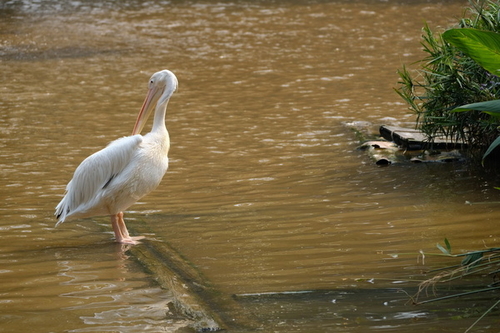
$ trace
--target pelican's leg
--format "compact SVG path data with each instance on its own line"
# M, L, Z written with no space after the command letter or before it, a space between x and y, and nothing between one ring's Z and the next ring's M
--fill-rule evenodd
M111 216L111 221L115 236L117 242L125 244L139 244L138 240L145 238L143 237L145 236L132 237L131 238L129 234L123 219L123 212Z
M123 212L121 212L117 214L118 218L118 226L121 232L121 235L127 239L131 237L130 236L124 221L123 216Z

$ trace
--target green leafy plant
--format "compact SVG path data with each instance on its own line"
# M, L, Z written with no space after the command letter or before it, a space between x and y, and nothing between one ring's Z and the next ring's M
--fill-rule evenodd
M412 298L413 304L422 304L450 299L460 297L468 297L472 295L485 292L489 292L500 289L500 282L496 281L495 277L500 273L500 248L494 248L457 254L452 254L452 248L450 242L445 237L444 242L444 246L438 243L436 246L445 256L453 258L462 258L461 263L430 271L429 273L436 274L431 278L424 281L419 285L419 289L416 295ZM483 288L478 288L474 290L429 299L421 301L418 300L422 293L430 288L434 291L438 283L450 282L457 279L460 279L473 274L486 274L490 277L488 284ZM469 332L481 319L496 308L500 304L500 300L498 300L484 312L465 332Z
M494 75L500 74L500 34L498 33L473 29L452 29L447 31L443 35L443 39L456 47L479 64L486 70ZM493 100L489 101L469 104L457 107L451 112L459 112L475 110L484 112L495 118L500 119L500 100ZM500 135L488 148L483 157L483 161L496 147L500 145Z
M486 70L492 74L498 76L500 73L499 63L500 65L500 41L499 34L495 32L479 30L470 28L464 28L460 29L452 29L448 30L443 33L443 39L454 46L478 63Z
M464 18L459 21L458 25L460 32L444 34L436 34L427 25L423 29L423 40L422 44L427 55L420 63L421 69L412 72L405 67L399 71L400 78L399 87L396 91L407 103L417 116L417 128L425 132L431 141L437 137L444 136L454 141L466 143L472 149L477 148L484 151L489 144L494 141L498 134L497 128L500 124L498 117L482 112L451 112L461 106L489 101L500 98L500 78L496 69L491 72L486 69L457 46L460 42L467 44L477 43L476 52L486 59L486 55L495 52L488 52L494 49L489 46L494 43L484 36L474 39L466 33L461 35L462 30L479 30L495 33L500 32L500 3L496 1L471 1L470 18ZM453 45L447 38L455 40Z

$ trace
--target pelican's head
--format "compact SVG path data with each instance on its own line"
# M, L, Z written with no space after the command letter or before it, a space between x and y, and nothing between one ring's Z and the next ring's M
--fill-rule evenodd
M148 88L148 93L140 111L133 130L132 135L139 134L142 130L148 119L154 107L159 108L164 108L163 112L170 98L177 89L178 85L178 81L175 75L170 70L162 70L152 75L149 81Z

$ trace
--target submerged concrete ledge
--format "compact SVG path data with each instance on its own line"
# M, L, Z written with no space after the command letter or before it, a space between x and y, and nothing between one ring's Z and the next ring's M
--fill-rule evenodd
M218 331L225 328L223 321L199 295L205 291L201 282L196 282L202 280L198 273L170 247L166 244L158 242L153 243L147 240L140 245L134 246L129 249L129 253L135 257L163 288L172 292L173 298L173 306L176 312L192 321L191 327L197 331L203 332L212 331Z
M190 327L199 332L211 332L223 330L253 331L261 326L245 308L231 295L225 295L211 285L208 279L186 258L165 241L145 238L140 245L131 246L127 251L129 255L137 260L151 275L163 289L170 291L174 300L168 307L173 307L174 312L186 318L191 321ZM133 235L151 235L155 232L141 219L136 219L129 227ZM150 216L151 225L158 221L168 219L166 216Z
M462 149L466 147L465 143L459 142L454 142L444 137L437 137L430 141L427 135L417 129L395 126L381 125L379 131L381 136L386 140L391 141L404 149L411 150L423 150L430 149L439 150Z

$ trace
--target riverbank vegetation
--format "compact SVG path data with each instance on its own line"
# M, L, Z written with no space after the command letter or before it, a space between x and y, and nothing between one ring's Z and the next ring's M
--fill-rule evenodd
M468 299L489 292L495 295L500 289L500 282L497 277L500 273L500 248L491 248L463 253L457 254L452 254L452 248L449 241L445 238L444 242L444 246L437 244L438 249L440 250L442 255L452 258L462 260L452 265L432 270L427 273L433 274L433 277L424 281L420 284L417 294L412 297L413 304L422 304L439 301L450 300L460 297L468 297ZM473 275L481 275L485 280L485 286L475 284L465 291L448 294L444 296L436 296L436 285L439 283L450 283L459 279L463 279ZM464 332L468 332L487 315L492 313L500 304L498 297L493 298L497 298L483 310L472 315L477 318ZM430 293L435 297L424 300L419 300L424 296L429 296ZM484 306L471 302L471 307L480 308ZM422 258L425 256L421 253Z
M427 24L423 30L423 39L422 44L427 56L418 63L419 69L411 72L406 66L399 70L400 79L399 86L396 91L408 104L410 109L417 115L417 122L416 127L426 134L431 141L437 137L445 137L452 141L466 144L472 156L482 156L499 135L500 118L494 114L482 112L454 112L459 107L469 104L500 99L500 77L486 70L474 59L444 38L442 33L433 32ZM500 5L499 1L471 0L470 7L454 28L463 29L472 29L500 33Z
M500 7L499 1L471 0L465 17L460 20L457 25L442 33L435 33L428 26L424 27L422 44L427 55L419 64L421 68L412 72L405 67L399 71L401 80L397 92L408 104L410 109L417 114L417 128L426 134L430 140L443 136L453 141L466 144L470 157L485 161L500 150ZM439 250L446 256L463 259L459 264L428 272L434 276L421 283L419 291L412 299L415 304L420 304L448 299L455 297L471 297L477 293L491 292L495 300L465 332L469 332L483 317L497 309L500 304L497 293L500 288L498 277L500 273L500 248L493 248L452 255L450 243L445 238L445 246L438 245ZM419 302L418 297L434 289L437 283L454 281L472 274L488 278L485 286L455 294Z

